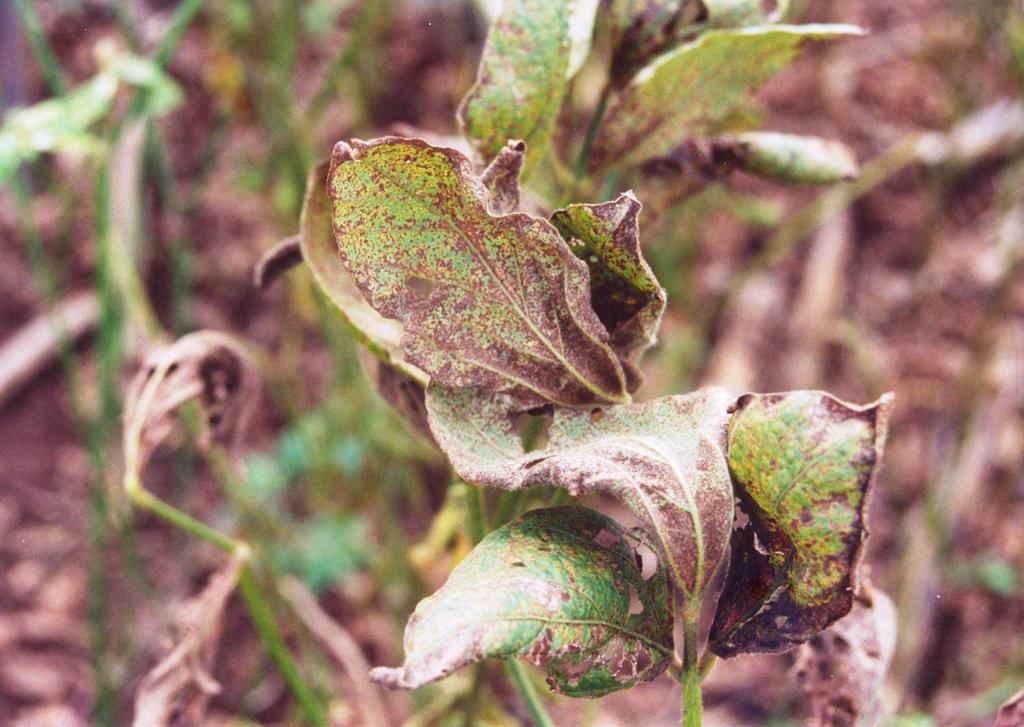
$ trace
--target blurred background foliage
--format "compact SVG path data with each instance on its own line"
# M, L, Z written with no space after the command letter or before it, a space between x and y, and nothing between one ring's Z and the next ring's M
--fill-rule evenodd
M147 485L164 499L254 546L256 573L294 657L335 724L371 724L357 677L340 667L277 593L282 582L298 577L374 665L399 662L401 628L417 600L437 586L471 544L462 523L474 491L452 482L443 458L380 399L354 344L303 269L263 295L251 285L251 267L264 249L296 231L307 171L341 138L373 138L403 123L436 134L453 134L455 108L473 80L491 4L448 0L220 0L12 0L0 4L0 291L0 722L14 724L124 724L136 684L166 650L175 604L198 590L222 558L211 548L150 517L132 515L120 491L120 403L125 383L151 346L197 328L221 329L246 341L266 381L266 396L245 454L243 481L231 483L195 449L184 427L178 449L161 453L147 470ZM640 182L642 240L671 304L659 345L648 358L644 398L719 383L743 392L818 387L859 403L892 389L897 398L885 469L874 499L868 557L872 580L895 598L901 624L895 665L879 697L901 725L989 725L997 706L1024 685L1024 189L1024 7L1009 0L802 0L789 10L803 21L860 23L869 35L814 47L759 95L748 120L775 129L840 139L855 149L863 167L860 179L821 190L781 186L744 176L666 190L655 173ZM213 675L222 685L203 724L299 724L304 717L241 608L230 606ZM482 668L415 692L383 695L389 725L525 724L529 718L500 670ZM708 724L796 725L800 705L783 656L742 658L718 668L706 687ZM594 703L549 699L558 725L676 724L679 695L666 679ZM585 124L595 93L586 68L571 89L571 124ZM505 505L520 511L548 500L540 491ZM614 501L591 502L629 523ZM486 493L485 508L497 514L501 493Z

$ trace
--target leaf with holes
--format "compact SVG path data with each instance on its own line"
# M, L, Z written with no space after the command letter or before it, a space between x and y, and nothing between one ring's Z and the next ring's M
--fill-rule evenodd
M393 688L415 688L441 678L459 668L486 658L520 657L546 669L550 686L557 692L576 697L598 697L654 678L670 665L673 645L671 595L665 570L640 532L623 530L614 520L582 506L534 510L486 536L454 570L441 589L418 605L404 632L405 662L400 668L374 668L370 678Z
M665 293L644 258L640 247L638 221L642 204L628 191L613 201L602 204L574 204L553 214L551 220L576 255L587 262L590 272L591 304L611 336L611 345L624 360L634 363L645 350L655 343L666 301Z
M648 403L614 407L594 413L556 409L548 434L548 447L524 454L507 397L485 394L477 390L429 388L427 401L429 420L435 438L461 477L474 483L508 489L554 484L578 495L600 490L610 492L627 504L655 536L667 560L670 576L693 602L703 594L726 549L734 513L734 500L724 453L728 406L734 398L724 389L707 388L689 395L665 397Z
M880 591L865 584L856 596L851 612L809 642L802 645L797 652L792 672L804 697L805 727L855 727L859 725L878 725L881 717L878 694L895 649L897 624L895 608L890 598Z
M401 344L406 360L426 372L433 382L450 386L474 386L511 393L521 409L550 402L572 406L628 401L626 377L606 330L590 305L588 271L549 222L522 214L494 216L488 211L489 194L473 172L469 160L455 150L431 147L424 141L393 138L337 144L327 185L333 212L333 225L341 260L370 305L382 315L399 320L405 328Z
M523 140L527 145L526 171L531 170L543 156L561 105L567 83L580 67L589 50L598 0L505 0L502 12L491 28L480 63L476 82L463 101L459 111L459 119L467 136L483 159L488 160L496 156L510 139Z
M733 534L729 571L709 638L714 653L726 657L746 652L783 652L807 640L850 611L855 588L858 559L867 533L865 518L867 497L881 460L891 395L867 406L852 406L821 392L804 391L781 394L745 395L739 399L729 429L729 467L750 523Z
M690 137L716 132L718 124L750 97L751 93L790 63L805 39L827 38L860 33L860 29L850 25L778 25L709 30L691 42L668 51L643 69L613 98L590 155L591 172L638 162L667 153Z

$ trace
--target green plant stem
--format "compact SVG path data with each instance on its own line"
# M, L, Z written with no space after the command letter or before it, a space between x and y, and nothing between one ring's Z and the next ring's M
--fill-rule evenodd
M259 589L247 564L239 579L239 588L251 619L267 650L309 721L319 727L328 727L328 722L324 709L299 671L277 628L275 617ZM156 497L143 487L138 477L129 471L125 477L124 488L133 504L154 514L178 528L203 540L228 553L234 553L242 549L248 550L249 546L245 543L225 535Z
M683 616L684 641L682 682L683 694L683 708L682 723L683 727L702 727L702 703L701 682L702 678L699 667L698 644L699 608L685 608Z
M483 663L474 665L471 687L466 696L464 716L462 723L463 727L474 727L480 699L479 698L483 685L485 668Z
M329 723L324 708L300 673L277 628L274 615L255 582L251 569L247 565L239 578L239 588L248 610L254 626L284 679L310 722L318 727L328 727Z
M575 169L575 185L577 190L585 177L593 144L606 110L611 91L611 85L606 83L587 128Z
M466 519L468 534L475 545L484 538L488 531L487 521L482 489L477 486L462 482L461 484L466 510Z
M67 90L67 86L58 62L50 46L32 0L13 0L24 32L29 42L34 57L42 72L48 87L54 95L63 95Z
M376 0L363 0L353 25L341 48L332 61L320 86L306 110L306 117L311 127L315 126L334 97L342 77L358 57L365 44L377 4Z
M507 667L510 678L525 706L535 727L555 727L533 685L530 681L522 664L518 661L512 659L507 661Z
M165 34L153 54L153 58L162 68L166 65L173 55L184 33L198 12L204 6L203 0L184 0L177 8Z
M232 552L240 544L236 540L223 534L153 495L143 487L136 476L126 473L125 486L125 491L133 504L154 514L183 531L195 536L226 552Z

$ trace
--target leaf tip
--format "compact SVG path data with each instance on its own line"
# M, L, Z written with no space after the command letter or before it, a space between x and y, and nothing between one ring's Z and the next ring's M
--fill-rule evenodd
M410 685L405 668L375 667L369 673L369 679L373 682L392 690L401 688L408 689L415 688Z

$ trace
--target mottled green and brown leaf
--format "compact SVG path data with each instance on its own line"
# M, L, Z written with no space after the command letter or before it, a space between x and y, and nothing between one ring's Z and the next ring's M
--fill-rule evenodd
M567 488L574 496L602 490L621 498L645 524L665 554L672 579L692 598L702 594L725 552L734 513L734 501L724 451L730 393L720 388L707 388L688 395L665 397L648 403L612 407L600 412L555 409L546 448L525 453L520 442L516 419L509 414L510 403L505 396L489 396L479 390L429 388L427 401L429 421L436 440L464 480L507 490L546 484Z
M501 14L492 26L481 58L476 82L460 106L459 120L467 136L482 158L488 160L496 156L510 139L524 140L528 148L526 167L527 173L543 156L561 105L567 82L578 70L589 50L597 0L505 0Z
M591 299L592 306L611 336L611 345L624 360L634 363L645 350L655 343L666 301L665 293L643 256L640 245L638 219L642 206L632 193L626 192L613 201L601 204L574 204L555 212L550 219L576 255L587 263L590 271Z
M300 246L302 260L308 265L321 289L336 308L343 320L359 341L385 364L424 386L427 381L427 375L406 360L401 348L402 327L399 321L386 319L370 306L354 284L339 257L332 227L331 206L327 191L329 161L324 161L310 172L300 220Z
M628 401L626 378L603 324L590 306L589 272L548 221L521 214L494 216L488 210L489 194L473 171L469 160L453 149L435 148L420 140L386 138L368 142L338 143L333 156L327 189L332 202L334 232L342 263L369 304L383 316L399 320L404 328L401 346L406 359L439 384L456 387L473 386L511 394L520 409L548 403L575 406Z
M612 0L608 14L609 30L612 48L611 81L617 86L626 83L632 75L657 55L678 42L679 35L695 23L706 19L707 11L702 0Z
M813 38L826 38L861 33L860 29L847 25L779 25L711 30L703 33L694 40L670 50L645 67L613 98L590 155L591 171L640 162L667 153L690 137L717 132L719 124L765 82L789 64L804 41Z
M890 395L866 407L848 405L825 393L807 391L782 394L746 395L739 399L729 427L729 468L750 523L733 534L729 572L719 602L710 637L713 653L726 657L745 652L782 652L807 640L850 611L855 588L857 563L867 532L865 517L868 493L880 463L885 436Z
M442 588L418 605L404 632L405 662L400 668L374 668L370 678L393 688L415 688L446 676L458 668L488 658L521 657L545 669L553 690L574 697L598 697L654 678L668 667L673 653L671 593L664 567L638 531L626 532L612 519L584 507L562 507L532 511L486 536L454 570Z

